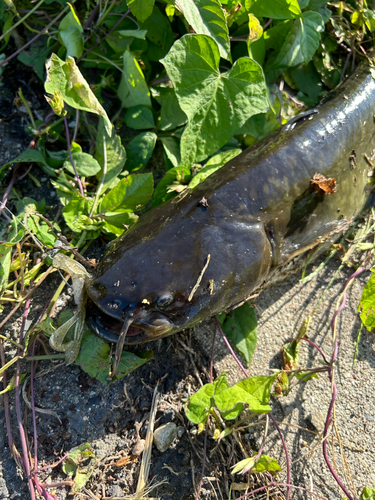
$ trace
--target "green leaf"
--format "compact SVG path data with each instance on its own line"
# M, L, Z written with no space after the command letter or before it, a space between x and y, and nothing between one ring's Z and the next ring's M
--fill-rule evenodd
M244 5L245 10L252 13L256 18L263 17L277 19L287 19L298 18L301 14L301 10L297 0L245 0Z
M151 104L150 93L142 71L137 61L127 49L123 56L123 70L120 83L118 90L118 96L121 101L123 107L130 108L140 105L143 105L151 108Z
M16 388L16 383L17 385L16 378L16 374L14 374L11 379L8 383L5 389L4 389L0 391L0 395L9 392L14 389ZM18 382L19 384L23 382L25 380L26 376L26 374L21 374Z
M261 455L257 461L256 461L255 465L252 469L251 472L256 472L260 473L268 471L273 472L277 472L281 470L281 468L276 459L266 455Z
M71 490L72 493L77 493L82 488L83 488L93 473L97 463L96 457L89 443L84 443L71 451L65 461L63 468L64 473L69 476L73 477L74 485Z
M341 74L338 70L333 64L333 58L328 52L324 51L320 56L316 55L313 58L313 62L316 69L320 75L323 82L328 88L332 89L337 86L340 80Z
M19 219L23 219L24 223L28 228L40 241L40 242L48 247L53 247L56 242L57 237L48 224L37 215L34 213L38 212L43 214L45 210L45 201L44 199L39 203L30 198L24 198L16 203L19 214ZM58 231L60 230L59 226L55 223L53 223L54 228ZM27 218L24 214L28 214Z
M56 54L52 54L51 58L46 63L47 76L45 84L45 91L53 96L55 92L60 92L64 101L75 109L91 112L102 116L105 122L105 126L108 134L111 135L112 131L112 125L104 109L99 102L95 95L77 67L75 61L72 57L68 57L66 62L62 61Z
M67 177L64 172L61 172L59 176L55 181L51 179L51 183L56 190L58 196L61 202L65 206L71 199L75 193L75 189L69 181L68 175Z
M331 10L325 7L321 8L318 11L322 17L324 24L328 23L330 21L332 14L333 14ZM375 25L374 28L375 30Z
M308 96L310 98L317 101L323 89L323 85L320 76L316 70L313 63L311 62L306 65L302 65L295 69L291 71L291 75L298 89Z
M149 61L153 61L157 62L166 55L173 43L175 38L169 21L166 16L162 14L158 7L154 6L152 14L140 27L147 30L148 50L146 51L146 55Z
M100 172L101 168L97 160L89 154L85 153L73 153L72 156L73 160L78 176L90 177L95 175ZM70 161L65 161L63 165L66 170L72 174L74 174L74 170Z
M102 217L104 221L103 230L104 232L112 234L117 237L121 235L124 231L128 229L137 221L139 217L135 214L131 212L126 212L122 211L116 212L106 212Z
M319 378L318 374L310 371L306 371L302 372L299 372L295 374L297 379L303 379L304 383L312 378L316 378L317 379Z
M126 168L130 171L136 171L145 166L151 157L155 147L157 136L154 132L143 132L136 136L127 146L127 158Z
M259 21L253 14L249 14L249 36L247 41L248 49L249 56L252 57L252 54L251 45L262 37L263 33L263 29Z
M178 167L181 161L180 152L180 144L178 140L174 137L159 137L163 145L164 151L166 158L166 163L169 162L172 164L171 168Z
M295 20L292 25L285 38L282 46L274 59L271 56L266 64L265 71L270 81L280 74L284 69L309 62L318 48L321 36L321 32L324 30L324 23L321 15L316 12L308 11L303 14L303 16Z
M137 29L139 30L121 30L117 31L118 34L124 37L128 37L140 39L144 39L146 38L147 30L141 30Z
M118 369L114 378L109 381L107 381L110 369L110 347L107 342L91 332L88 331L84 333L80 352L75 362L79 366L92 377L107 385L113 381L121 379L151 359L153 355L152 351L147 351L137 356L131 352L123 351Z
M204 180L217 170L219 169L242 152L240 149L233 149L218 154L212 157L200 171L193 177L188 186L191 189L195 188L198 184Z
M7 285L10 271L11 260L12 254L12 247L4 243L0 245L0 295L4 291Z
M174 129L183 125L187 122L187 118L186 114L182 111L179 105L177 97L172 88L171 91L163 100L160 115L160 119L159 126L160 130L170 130Z
M212 398L214 394L218 394L229 387L227 382L225 373L222 373L214 383L206 384L190 397L188 405L186 409L186 416L192 423L197 424L201 423L207 416L211 408L214 404Z
M72 57L79 58L83 55L84 47L82 32L83 34L83 29L79 20L72 5L68 4L71 10L61 21L59 27L59 36L60 42L64 45L67 50L67 57L71 56Z
M103 193L109 188L113 187L117 181L117 177L122 171L127 157L125 149L121 142L121 138L115 133L115 129L113 128L111 136L108 135L104 126L104 122L101 118L100 120L95 143L95 157L101 168L100 173L97 174L98 182L102 180L104 165L104 149L103 136L105 137L106 151L106 172L102 190L101 193Z
M252 468L255 462L254 456L250 458L247 458L243 460L242 460L233 466L233 469L232 474L239 473L245 474L246 473Z
M44 82L45 64L46 59L49 57L53 49L52 47L43 46L41 47L33 47L28 51L23 51L16 57L19 61L28 66L32 66L39 79Z
M170 188L174 185L185 187L184 185L188 184L191 178L191 173L189 168L183 167L175 167L167 171L167 172L160 182L156 186L152 202L152 208L175 196L176 191Z
M154 6L155 0L128 0L127 3L128 7L131 9L132 13L140 22L144 22L151 14Z
M219 70L220 55L216 42L210 37L203 35L186 35L175 43L166 57L161 61L166 68L167 73L173 83L181 109L185 112L189 120L181 139L181 157L183 165L188 165L203 160L226 143L248 118L254 114L266 111L268 106L267 92L262 69L258 64L249 58L241 58L236 61L231 70L222 74Z
M140 174L130 175L120 181L101 201L99 212L103 214L107 212L118 212L121 210L125 210L133 212L138 208L145 205L151 198L153 190L153 177L151 173L144 174Z
M253 308L252 308L246 303L237 308L227 315L223 323L222 328L227 335L244 357L250 366L256 348L257 340L257 319Z
M15 163L36 163L47 173L52 176L56 176L55 172L48 164L42 153L40 151L33 149L28 149L22 153L17 157L9 162L5 166L9 166Z
M375 327L375 275L373 269L370 278L363 290L361 298L359 303L358 310L360 313L360 317L362 321L366 328L370 331Z
M183 14L189 24L197 34L207 35L213 38L217 43L219 48L220 56L225 59L232 61L230 50L229 34L224 11L221 6L219 0L179 0L176 6Z
M299 364L299 360L298 356L299 354L300 340L295 340L282 346L284 369L298 369Z
M266 51L272 48L278 51L280 48L280 41L285 39L289 31L293 25L293 20L287 20L289 21L280 22L275 26L265 31L263 35L265 41Z
M146 106L142 105L138 105L127 110L125 116L124 120L127 126L136 129L150 129L155 127L153 115L151 109Z
M325 6L327 4L327 0L309 0L308 4L307 9L315 11L317 11L321 8Z
M214 396L216 406L222 414L223 418L228 419L233 419L237 418L241 411L244 404L248 404L250 412L259 413L267 413L272 410L269 405L272 384L274 383L275 375L269 376L255 376L242 380L233 386L225 390Z
M68 226L75 232L81 232L82 230L91 231L97 231L100 227L97 220L93 219L89 217L93 202L94 201L90 199L84 198L77 193L76 193L69 202L64 208L62 212L65 220Z
M361 495L360 500L367 500L375 498L375 489L373 488L365 487L362 492Z
M275 114L274 114L271 109L266 113L264 113L255 115L248 120L239 131L236 132L236 135L246 135L245 140L245 145L250 146L256 142L261 140L272 132L280 127L280 125ZM277 101L278 106L280 107L280 103L281 102Z
M48 224L37 216L32 214L27 220L27 224L31 232L36 235L39 240L47 247L51 248L55 245L57 238L56 234L52 231ZM60 230L56 223L54 224L56 230Z

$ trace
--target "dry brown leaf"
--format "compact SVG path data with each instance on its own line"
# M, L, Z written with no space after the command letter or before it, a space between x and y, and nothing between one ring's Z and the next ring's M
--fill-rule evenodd
M320 174L316 173L310 182L310 191L318 195L331 194L337 192L336 185L336 179L332 178L327 179L326 177Z

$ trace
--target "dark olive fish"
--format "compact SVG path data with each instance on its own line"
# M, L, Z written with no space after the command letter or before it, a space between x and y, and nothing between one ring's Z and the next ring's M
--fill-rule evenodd
M373 200L370 175L375 143L375 80L366 64L320 103L312 113L298 116L284 128L242 153L191 191L186 192L143 215L135 226L112 244L100 262L93 278L87 286L90 301L87 311L88 322L93 331L112 342L119 342L117 354L121 353L123 343L130 344L153 340L194 325L203 319L239 304L268 279L299 254L347 227ZM325 195L311 188L311 181L316 173L336 181L336 191Z

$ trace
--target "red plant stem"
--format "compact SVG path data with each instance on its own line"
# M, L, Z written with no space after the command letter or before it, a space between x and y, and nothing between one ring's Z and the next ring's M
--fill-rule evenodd
M237 364L244 374L246 378L250 377L240 361L237 357L222 329L220 324L216 316L215 315L215 319L216 325L224 341L232 355L235 360Z
M319 347L317 344L310 340L311 339L296 337L298 338L294 338L286 342L287 344L297 340L299 341L301 340L309 342L312 345L316 348L323 358L326 364L330 364L328 360L326 358L323 352Z
M327 498L317 494L312 491L305 489L307 488L299 487L294 485L283 483L279 483L275 484L276 483L272 484L266 485L249 492L242 496L237 499L238 500L242 500L254 494L267 489L272 488L283 486L285 486L299 490L303 491L318 498L322 500L328 500Z
M10 421L9 404L9 397L8 393L4 393L4 408L6 425L8 437L9 450L12 455L13 446L14 442L12 434ZM1 363L3 367L6 362L4 353L3 342L0 338L0 351ZM4 371L3 376L3 388L6 389L7 385L7 380L6 371Z
M333 379L333 364L336 360L338 355L338 343L335 337L335 332L337 317L343 310L346 304L347 296L347 290L351 281L355 279L360 274L365 270L369 257L368 255L364 264L353 273L345 283L341 304L334 313L331 325L332 334L334 341L334 345L331 363L331 369L329 373L329 377L332 384L332 396L326 419L323 435L323 456L330 471L334 478L349 500L354 500L353 496L352 496L341 481L329 460L327 450L327 438L328 432L331 422L331 417L337 395L337 387L335 382Z
M21 175L18 179L19 180L21 180L26 177L31 170L32 168L32 164L31 164L25 173Z
M266 421L265 428L263 436L262 442L259 449L257 454L253 457L254 461L258 459L261 455L264 447L268 432L269 420L269 416L270 415L266 414Z
M169 77L165 77L163 78L155 79L148 83L148 86L157 85L155 84L161 83L165 83L170 81L170 79Z
M99 2L98 2L92 11L84 27L84 29L87 29L91 27L93 23L98 11L100 6Z
M41 471L53 468L60 464L62 462L68 457L69 453L66 453L63 457L56 462L50 465L42 467L39 467L37 471Z
M28 42L15 52L8 57L4 61L0 62L0 67L4 65L12 59L18 55L33 43L50 28L52 27L54 23L58 21L63 14L67 12L70 8L69 6L66 6L53 20L34 37Z
M35 405L34 394L34 360L32 360L31 363L31 369L30 382L31 394L32 416L33 420L34 442L34 474L38 473L37 472L37 467L38 461L37 454L38 434L37 436L36 417ZM36 355L35 354L35 342L34 340L32 352L32 356Z
M68 481L63 481L56 483L49 483L51 484L43 483L39 483L39 485L43 488L47 489L48 488L56 488L64 486L74 486L74 481L72 481L66 480ZM53 498L55 498L54 496Z
M325 459L327 465L331 473L340 487L348 498L350 500L354 500L341 481L329 460L327 450L327 436L329 428L331 421L331 416L337 395L337 387L335 382L333 382L332 387L332 397L328 412L324 430L323 437L323 455ZM332 372L330 375L330 380L332 380Z
M269 415L274 424L282 442L286 458L287 479L287 487L286 500L289 500L290 492L290 465L289 456L287 448L286 443L281 430L274 417L270 411L268 415Z
M21 363L19 358L16 367L16 386L15 390L16 408L17 419L21 441L23 454L22 458L25 472L28 483L31 499L32 500L36 500L35 492L33 482L31 478L30 471L30 464L28 456L28 449L26 439L26 435L22 420L21 412L20 397L20 385ZM22 344L23 340L23 333L25 329L28 313L30 305L31 299L28 299L26 302L22 320L22 322L19 339L19 343ZM18 353L20 357L24 354L23 349L19 349Z
M269 18L268 20L263 27L263 31L264 30L273 22L273 18Z
M128 10L113 27L107 34L87 51L77 60L77 64L78 64L93 50L105 40L121 23L129 14L131 11L131 9L128 9Z
M268 413L268 414L273 422L278 432L281 439L286 457L287 481L287 487L286 500L289 500L290 494L289 485L290 487L290 465L289 456L287 448L282 432L277 423L271 412ZM230 351L236 362L247 378L250 377L240 361L235 354L232 348L229 343L229 342L224 333L219 322L215 315L216 324L221 334L223 339Z
M80 178L79 178L73 159L71 149L70 137L68 128L68 124L66 116L64 116L64 122L66 134L68 151L71 164L75 174L75 180L77 181L80 191L81 196L84 197L84 193Z
M365 263L354 272L345 283L343 297L342 302L340 306L335 312L333 316L331 327L333 333L333 335L335 330L337 317L345 307L347 298L347 291L346 291L351 281L354 279L366 269L367 262L369 261L369 256L367 256L365 260Z

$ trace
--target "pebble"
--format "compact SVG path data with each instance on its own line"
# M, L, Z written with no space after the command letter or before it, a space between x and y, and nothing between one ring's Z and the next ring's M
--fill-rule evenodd
M144 450L145 444L145 440L143 439L141 439L133 446L131 454L137 456L141 455Z
M178 426L177 429L177 434L178 438L181 438L182 436L185 432L185 428L182 426Z
M175 423L171 422L161 426L157 429L154 432L153 440L155 445L160 452L165 452L171 445L177 436L177 427Z

